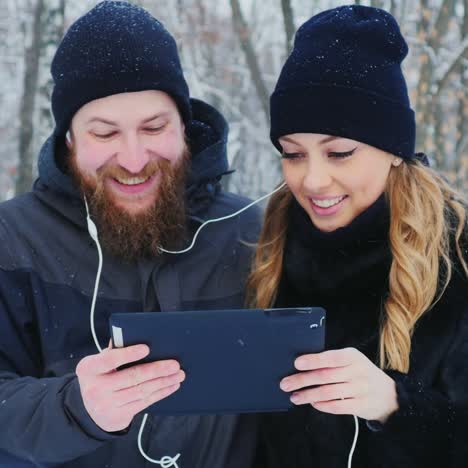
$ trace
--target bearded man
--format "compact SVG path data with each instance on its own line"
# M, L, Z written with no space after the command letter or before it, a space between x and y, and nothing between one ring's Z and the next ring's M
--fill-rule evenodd
M52 65L54 84L52 99L55 128L39 154L39 176L32 191L0 205L0 450L12 457L1 466L14 466L13 458L38 465L69 467L148 467L136 443L144 409L176 392L189 377L175 360L136 364L149 353L144 344L115 350L109 344L108 318L113 312L194 310L243 307L243 285L252 256L248 244L255 241L259 226L258 212L249 210L242 215L205 228L191 251L176 256L163 251L186 248L201 222L233 213L247 204L249 200L221 191L220 178L228 172L226 153L227 124L220 113L206 103L190 98L174 40L161 23L143 9L127 2L103 1L73 24L57 49ZM141 438L142 450L158 465L201 468L247 468L251 466L255 444L255 418L235 415L209 415L149 418ZM97 246L87 230L87 205L105 255L94 317L89 318L98 264ZM206 385L216 385L216 368L212 380Z

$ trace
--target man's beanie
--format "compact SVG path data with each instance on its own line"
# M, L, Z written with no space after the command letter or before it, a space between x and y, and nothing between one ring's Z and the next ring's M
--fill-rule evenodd
M309 19L296 33L294 47L283 68L271 99L271 141L281 152L278 137L295 133L318 133L349 138L365 143L406 159L414 158L415 134L415 122L414 113L410 106L406 83L401 70L401 63L409 51L395 19L386 11L371 7L353 5L340 7L325 11Z
M175 41L162 24L142 8L123 1L103 1L71 25L56 52L51 69L54 82L52 97L52 109L56 125L55 132L57 136L64 135L68 129L73 115L84 105L93 100L121 93L148 90L158 90L166 92L174 99L184 122L190 121L191 113L188 87L184 78Z

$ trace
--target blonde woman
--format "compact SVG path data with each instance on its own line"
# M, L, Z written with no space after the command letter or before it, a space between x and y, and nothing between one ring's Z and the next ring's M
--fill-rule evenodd
M468 289L466 255L466 210L461 197L430 167L424 155L414 153L415 123L400 65L408 50L395 19L382 9L353 5L326 11L311 18L297 31L294 48L284 66L271 99L271 141L281 153L285 187L270 200L247 291L251 307L323 306L327 311L326 352L298 357L295 363L297 374L286 376L279 384L296 406L291 412L262 416L258 466L298 468L373 467L403 468L467 466L466 455L468 416Z

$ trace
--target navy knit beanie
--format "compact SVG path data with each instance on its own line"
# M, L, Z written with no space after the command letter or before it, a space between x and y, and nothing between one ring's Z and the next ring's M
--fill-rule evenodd
M142 8L123 1L103 1L71 25L58 48L53 60L51 70L54 82L52 97L52 109L56 124L55 133L59 137L65 134L75 113L88 102L115 94L147 90L162 90L175 100L184 123L191 120L191 112L188 87L183 75L175 41L161 23Z
M415 117L410 105L406 83L401 70L401 63L409 51L395 19L386 11L371 7L353 5L340 7L325 11L311 18L298 29L295 38L294 47L283 68L271 99L271 141L281 152L278 137L295 133L318 133L348 138L365 143L406 159L414 159L415 135Z

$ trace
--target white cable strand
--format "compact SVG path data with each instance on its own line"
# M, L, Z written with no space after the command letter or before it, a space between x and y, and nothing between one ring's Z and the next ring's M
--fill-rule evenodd
M282 184L273 191L252 202L241 209L234 213L220 218L207 220L199 227L194 236L191 244L186 249L179 251L168 251L161 247L158 249L162 252L170 254L182 254L190 251L193 247L201 230L207 225L213 223L223 221L237 216L243 212L277 192L285 186L287 186L285 182Z
M138 445L140 452L145 459L154 464L158 464L163 468L172 468L170 467L179 468L176 461L180 458L180 453L176 455L176 456L172 458L168 456L161 457L161 460L155 460L146 455L142 447L142 441L141 443L142 436L148 415L149 414L145 413L141 424L138 436Z
M87 213L87 225L89 234L95 243L97 247L99 259L99 263L95 283L90 315L90 323L92 335L97 349L101 353L103 350L99 344L95 330L94 319L94 312L103 264L103 258L102 251L98 237L97 227L91 218L86 198L84 198L85 205ZM141 443L141 439L143 431L147 418L147 414L145 414L139 431L138 440L138 445L141 455L147 460L154 464L158 464L163 468L179 468L177 464L177 459L181 456L178 454L172 458L168 456L162 457L160 461L154 460L147 456L143 450Z
M353 418L354 418L355 426L355 433L353 442L349 455L347 468L352 468L352 460L357 443L359 432L359 422L357 416L354 415Z
M97 228L95 224L90 217L90 214L86 198L85 196L84 200L87 213L87 225L89 234L97 246L99 261L95 282L91 307L90 320L91 330L95 345L99 352L103 351L100 345L95 331L94 320L94 314L101 274L102 273L103 259L102 250L98 238Z
M163 248L158 249L162 252L170 254L181 254L190 251L194 246L200 232L207 224L223 221L237 216L251 207L267 198L277 192L287 184L283 183L273 191L252 202L241 209L234 213L220 218L208 220L201 225L196 232L190 245L186 249L179 251L170 251ZM173 457L165 456L158 461L151 458L144 452L141 441L148 414L145 412L140 428L138 438L138 445L140 452L145 459L154 464L158 464L163 468L172 468L170 467L178 468L177 461L180 457L180 453Z
M102 349L98 341L94 324L94 312L103 264L103 259L102 250L99 242L97 228L95 224L90 217L89 209L86 198L84 199L87 215L87 225L89 234L97 246L99 261L92 301L90 316L90 322L92 335L97 349L102 353ZM206 225L232 218L238 215L277 192L287 184L283 183L273 191L251 203L235 213L220 218L209 220L203 223L196 232L190 246L181 251L170 251L160 248L160 251L170 254L181 254L190 251L194 246L199 233ZM138 439L138 447L141 454L145 459L151 463L160 465L163 468L179 468L177 462L181 455L180 452L173 457L167 456L162 457L160 461L150 458L144 451L142 445L142 436L148 415L149 414L145 413L139 430ZM353 443L349 454L347 467L352 468L352 460L357 443L359 432L359 424L357 416L353 416L355 423L355 433Z

